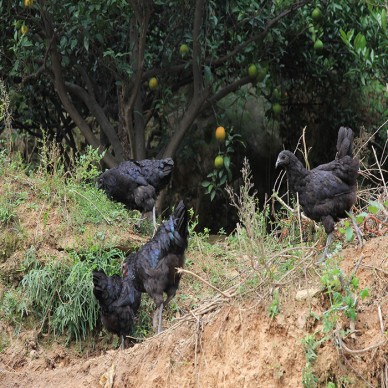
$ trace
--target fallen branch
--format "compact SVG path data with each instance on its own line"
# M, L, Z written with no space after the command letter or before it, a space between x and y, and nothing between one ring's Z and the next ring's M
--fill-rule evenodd
M379 305L377 306L379 319L380 323L381 332L384 336L385 331L383 318L382 315L381 306Z
M177 268L177 272L180 273L186 273L191 275L195 277L205 284L219 293L225 297L229 299L233 296L231 296L229 295L220 290L216 287L211 284L204 279L198 275L192 272L193 271L186 270L182 268Z
M376 344L363 349L352 349L348 348L338 334L337 333L337 338L338 342L343 350L350 354L361 354L369 351L379 347L386 344L388 340L384 340Z
M361 264L362 267L375 270L383 272L386 275L388 275L388 271L386 271L378 267L372 266L371 265Z

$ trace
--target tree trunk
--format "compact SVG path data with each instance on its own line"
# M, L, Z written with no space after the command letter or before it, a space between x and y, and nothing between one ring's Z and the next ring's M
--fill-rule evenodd
M140 93L137 96L134 107L133 116L135 131L135 159L140 160L146 158L145 145L145 123L143 113L143 108L142 101Z
M51 67L53 72L54 84L55 89L62 103L64 108L68 113L74 122L79 128L85 137L86 141L94 148L99 150L100 154L104 152L103 148L95 135L94 135L89 126L77 110L67 92L63 78L61 64L60 55L57 50L56 43L56 38L49 14L43 13L43 19L47 37L50 38L49 49L52 65ZM118 163L115 159L109 152L105 152L103 159L106 164L110 167L114 167Z

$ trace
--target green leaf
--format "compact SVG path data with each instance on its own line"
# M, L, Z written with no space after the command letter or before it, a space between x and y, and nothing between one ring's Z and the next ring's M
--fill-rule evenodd
M362 289L359 294L361 299L363 300L367 297L369 296L369 289L367 288L363 289Z
M229 169L231 161L229 156L225 156L224 159L224 165L226 169Z
M352 241L354 237L354 234L353 229L349 227L349 228L346 229L345 236L347 242Z
M350 45L349 39L348 39L347 35L344 30L340 29L340 35L343 42L348 46Z
M368 213L364 212L361 213L356 216L356 220L357 224L361 224L365 219L368 215Z
M204 181L201 183L202 187L206 188L207 187L212 183L208 181Z
M76 47L78 43L76 39L72 39L70 43L70 49L72 50Z
M384 33L386 32L387 28L387 13L385 8L383 6L381 13L381 27Z
M356 312L354 308L350 308L349 311L348 309L346 315L348 316L350 320L355 321L357 316Z
M345 304L350 308L354 307L355 303L355 301L351 295L347 295L344 299Z
M371 205L369 206L368 207L368 211L372 214L377 214L379 209L377 208L379 207Z
M211 200L212 202L216 194L216 191L212 191L210 196Z
M84 37L84 41L83 44L84 42L84 47L86 51L89 51L89 37L87 36Z
M368 206L368 211L373 214L377 214L379 210L383 210L383 208L382 204L377 201L369 201L370 206Z
M366 47L366 40L364 35L360 32L356 35L354 42L354 46L357 52L361 52L361 54Z
M353 287L356 289L359 287L359 279L357 277L353 277L351 281Z

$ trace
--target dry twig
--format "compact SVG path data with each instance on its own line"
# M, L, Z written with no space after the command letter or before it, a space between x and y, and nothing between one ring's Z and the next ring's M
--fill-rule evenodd
M180 273L186 273L191 275L195 277L205 284L219 293L225 297L229 299L231 296L218 289L218 288L211 284L201 277L193 272L182 268L177 268L177 272Z
M382 341L381 341L374 345L372 345L363 349L351 349L346 346L341 337L337 332L336 334L336 338L338 343L343 350L348 353L351 354L355 355L356 354L360 354L365 353L369 351L377 348L386 344L387 342L386 338Z

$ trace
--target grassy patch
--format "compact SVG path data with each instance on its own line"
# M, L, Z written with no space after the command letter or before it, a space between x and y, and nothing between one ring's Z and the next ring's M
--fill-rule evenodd
M51 333L55 335L66 335L69 342L72 338L78 341L86 338L87 334L93 331L99 317L99 309L98 304L93 294L93 286L91 274L92 270L98 268L103 269L107 274L119 273L120 264L124 257L122 252L116 249L101 251L88 252L81 255L75 252L70 252L65 260L58 260L54 257L49 259L44 265L34 257L34 250L30 249L27 253L21 269L27 273L23 278L19 287L5 292L2 299L2 306L5 318L11 323L20 323L20 318L31 314L38 321L39 327L38 333Z

